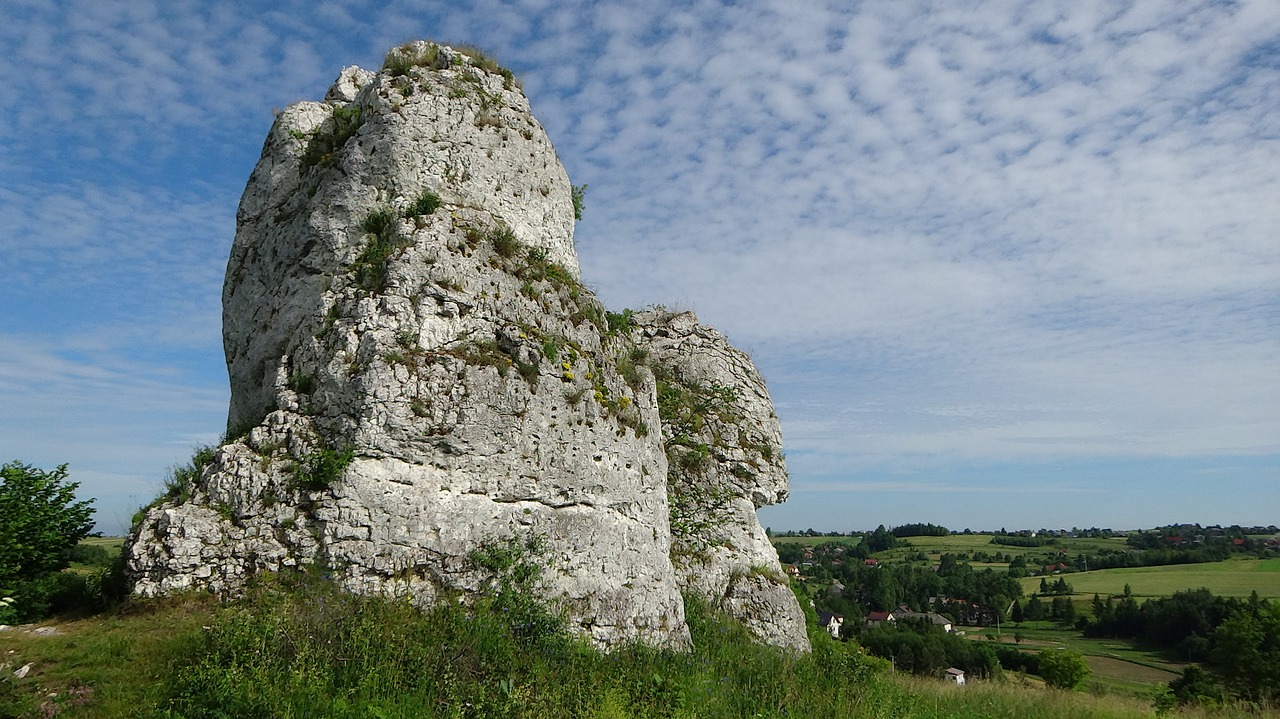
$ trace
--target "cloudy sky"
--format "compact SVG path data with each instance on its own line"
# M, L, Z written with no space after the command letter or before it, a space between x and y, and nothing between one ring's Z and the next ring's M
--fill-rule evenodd
M228 393L220 336L220 290L239 197L277 108L322 95L344 65L378 67L387 48L413 37L479 44L515 70L575 183L590 186L576 236L585 279L613 310L655 304L691 309L754 355L769 383L783 426L793 492L790 503L761 512L773 529L851 530L914 522L981 528L1280 523L1280 5L1272 0L1232 2L946 2L565 0L206 2L191 0L1 0L0 278L0 457L50 468L63 462L97 504L101 528L112 533L157 493L166 470L223 430Z

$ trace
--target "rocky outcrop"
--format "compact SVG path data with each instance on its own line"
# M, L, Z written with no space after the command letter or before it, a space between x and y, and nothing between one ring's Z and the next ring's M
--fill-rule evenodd
M681 589L694 592L741 621L764 643L800 650L808 650L804 619L774 550L755 514L758 507L784 502L790 489L782 450L781 428L763 379L748 355L732 347L718 331L699 324L692 312L672 313L660 310L633 314L633 338L649 355L655 372L665 452L668 460L668 500L671 506L672 559Z
M568 177L510 74L480 55L424 42L393 49L379 73L347 67L322 103L299 102L279 114L242 198L223 296L225 348L232 391L227 440L172 497L145 512L126 551L134 592L150 596L192 587L233 594L257 571L320 563L349 591L406 596L427 605L445 592L482 592L494 578L476 553L514 538L536 538L537 562L545 567L535 591L567 614L574 628L604 647L630 641L682 648L689 640L680 592L683 586L716 591L743 616L775 612L767 587L776 586L777 558L747 540L763 539L753 508L786 496L777 424L751 362L694 321L626 322L630 315L609 315L580 280L572 240L574 206ZM675 373L679 378L751 368L740 395L743 443L717 448L715 485L736 498L706 505L718 527L707 536L707 577L701 580L685 557L699 541L671 528L672 508L703 501L694 474L682 473L668 491L668 456L655 369L682 367L678 345L695 347L692 337L716 337L718 349ZM757 633L767 642L801 649L804 632L782 639L774 619L762 618ZM762 475L753 481L731 474L755 461Z

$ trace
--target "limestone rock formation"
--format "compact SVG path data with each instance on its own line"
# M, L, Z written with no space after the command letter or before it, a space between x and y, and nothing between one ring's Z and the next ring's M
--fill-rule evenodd
M232 392L226 440L194 478L144 513L125 551L133 590L148 596L194 587L234 595L254 572L320 563L350 591L405 596L427 605L446 592L483 592L495 578L476 552L513 538L535 538L543 571L537 591L569 617L573 628L605 647L631 641L682 648L689 642L680 590L693 587L743 617L764 642L807 649L800 613L755 518L754 508L786 497L778 429L762 383L747 359L690 317L610 316L580 281L572 239L574 211L568 177L510 74L480 54L419 42L393 49L380 72L345 68L323 102L299 102L279 114L242 198L223 293L224 341ZM735 389L732 412L711 423L733 441L715 446L714 460L697 471L668 475L671 423L660 416L655 373ZM681 526L680 513L705 507L710 521Z
M635 342L649 352L656 376L663 437L668 460L668 500L671 506L672 559L682 591L693 591L740 620L762 642L798 650L808 650L803 616L773 547L755 515L759 507L785 501L789 492L780 425L763 379L748 355L732 347L718 331L699 324L692 312L672 313L659 310L633 315Z

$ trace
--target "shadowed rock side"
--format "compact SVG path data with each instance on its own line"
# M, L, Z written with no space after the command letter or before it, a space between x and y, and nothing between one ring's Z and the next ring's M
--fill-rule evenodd
M514 537L539 540L536 561L544 566L536 592L566 613L573 628L603 647L634 641L683 648L690 639L671 555L667 474L655 380L626 332L611 331L603 307L580 282L572 240L573 208L568 177L510 74L483 58L424 42L393 49L380 73L347 67L322 103L299 102L279 114L242 198L224 289L224 343L232 389L228 437L196 479L144 513L125 551L134 592L150 596L194 587L234 595L254 572L318 563L350 591L408 597L425 606L446 594L484 592L494 579L476 553Z
M759 507L785 501L789 491L779 423L761 375L746 354L732 347L718 331L699 324L692 312L648 311L632 315L633 337L648 352L655 373L668 469L668 497L671 507L672 558L681 590L696 592L741 621L763 643L804 651L809 649L804 617L773 548L755 514Z

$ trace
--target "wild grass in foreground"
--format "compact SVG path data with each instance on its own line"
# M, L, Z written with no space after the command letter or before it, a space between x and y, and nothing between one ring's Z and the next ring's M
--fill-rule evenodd
M502 591L471 606L450 603L422 612L404 602L356 597L335 591L316 575L299 575L265 579L245 601L222 605L207 599L167 600L125 613L66 623L55 636L39 637L19 632L0 633L0 652L10 667L0 680L0 717L352 717L577 717L607 719L666 717L822 717L1068 719L1154 717L1150 702L1018 686L1015 682L974 684L963 688L887 674L881 661L861 655L856 646L816 635L813 655L796 657L754 644L740 626L720 617L695 600L687 607L696 648L687 654L631 646L603 655L564 633L558 619L522 594ZM1245 717L1244 709L1226 708L1189 716ZM14 679L11 668L35 662L27 678Z

